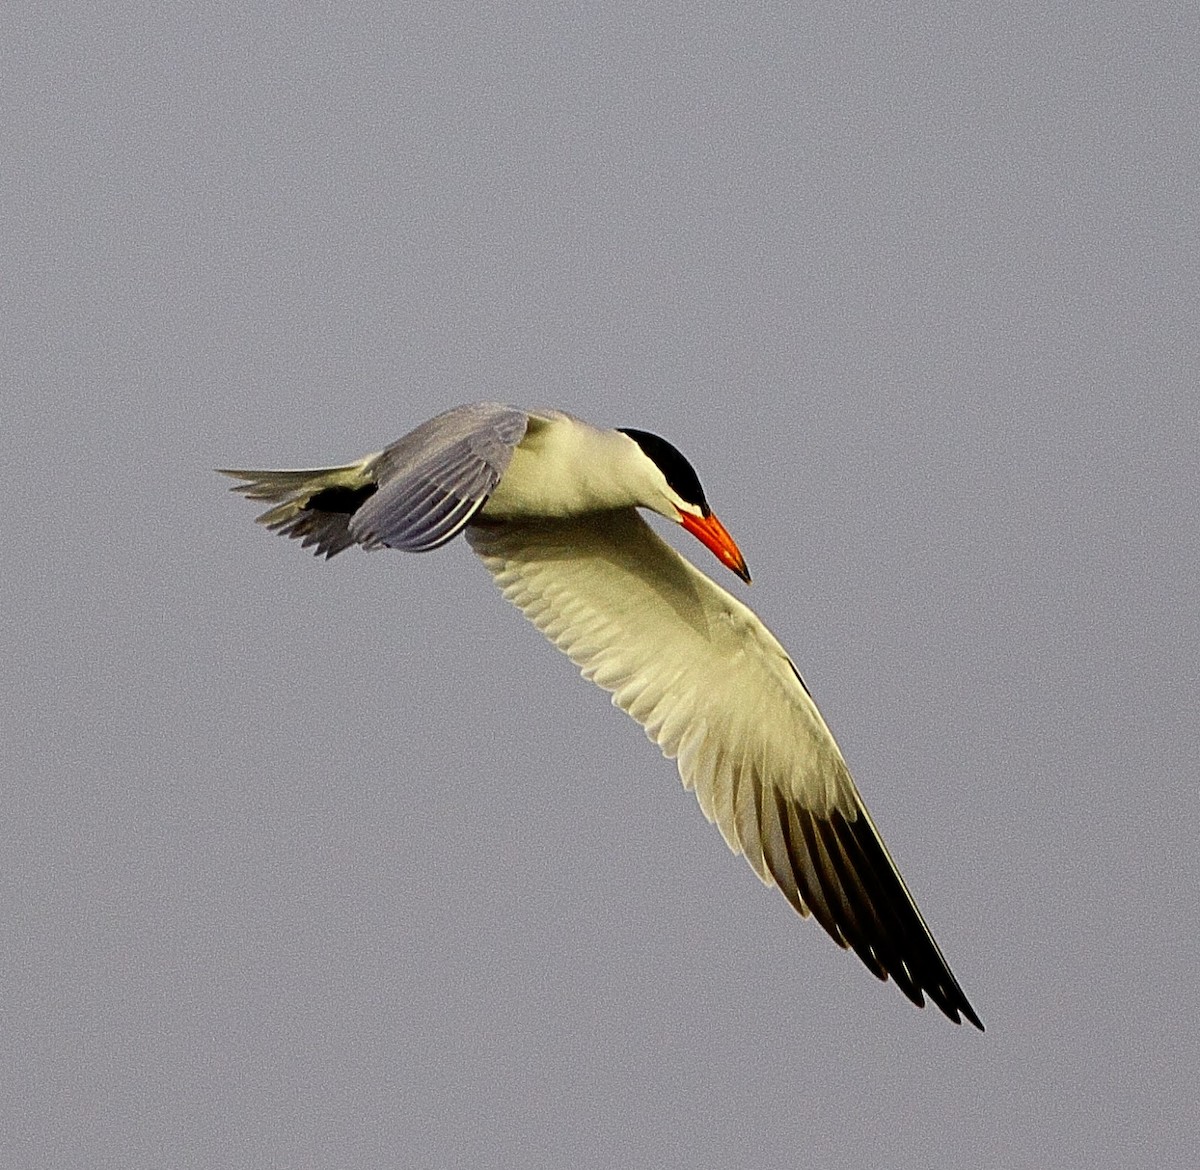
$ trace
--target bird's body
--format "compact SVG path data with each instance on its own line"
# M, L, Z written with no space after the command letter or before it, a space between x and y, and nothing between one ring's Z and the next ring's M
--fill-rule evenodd
M259 520L330 557L352 544L426 552L462 531L503 591L592 680L608 691L678 765L685 786L694 790L703 811L767 885L777 885L801 914L813 913L839 945L852 947L877 977L890 978L919 1006L927 995L951 1018L983 1026L958 986L870 819L838 748L789 656L753 612L662 541L636 511L645 507L681 524L745 581L750 579L739 549L710 510L693 468L669 443L645 432L600 429L557 411L531 411L482 402L445 412L377 454L343 467L298 471L231 471L246 496L275 503Z
M639 485L633 476L620 474L635 462L627 458L629 441L617 431L596 428L558 412L542 411L530 415L524 437L514 450L507 468L480 512L481 517L494 520L566 518L594 511L636 506Z

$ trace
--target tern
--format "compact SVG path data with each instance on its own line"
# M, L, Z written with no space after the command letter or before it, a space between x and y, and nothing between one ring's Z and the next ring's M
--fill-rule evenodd
M790 656L755 614L657 536L638 511L643 508L682 526L746 583L751 579L741 551L709 506L695 470L674 445L637 429L600 429L563 412L478 403L448 410L376 453L344 466L302 470L221 470L240 481L232 490L272 505L257 521L328 558L354 545L422 553L442 546L462 532L506 596L661 747L733 852L742 854L764 884L777 886L802 917L814 916L839 946L852 949L879 980L891 980L920 1008L928 997L950 1020L984 1027L956 981L859 795L840 751Z

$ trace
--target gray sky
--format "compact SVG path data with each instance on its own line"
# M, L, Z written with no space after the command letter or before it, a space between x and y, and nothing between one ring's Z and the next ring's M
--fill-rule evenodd
M1197 1144L1200 563L1197 534L1200 32L1195 4L777 6L367 5L297 9L251 4L30 5L8 25L2 197L4 683L0 1163L13 1167L612 1166L1099 1167L1192 1165ZM484 397L665 433L689 455L756 576L745 597L794 654L954 971L989 1028L983 1036L911 1007L732 857L652 744L506 604L461 542L428 557L350 552L327 565L264 533L211 467L339 463L379 447L446 406Z

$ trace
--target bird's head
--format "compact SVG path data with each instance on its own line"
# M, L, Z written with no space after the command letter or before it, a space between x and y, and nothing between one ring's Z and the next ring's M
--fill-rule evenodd
M630 428L617 428L633 442L653 468L654 498L644 502L648 507L683 527L710 549L717 558L747 583L751 580L744 558L733 539L709 507L699 479L690 463L672 444L652 433Z

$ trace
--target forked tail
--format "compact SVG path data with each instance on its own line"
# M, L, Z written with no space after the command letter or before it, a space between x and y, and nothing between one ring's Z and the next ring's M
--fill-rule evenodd
M349 529L350 518L378 488L375 471L378 455L371 455L355 463L337 467L296 470L258 470L218 469L219 473L241 481L231 489L252 500L270 501L276 505L255 518L269 529L300 540L302 547L315 546L315 554L329 557L359 542Z

